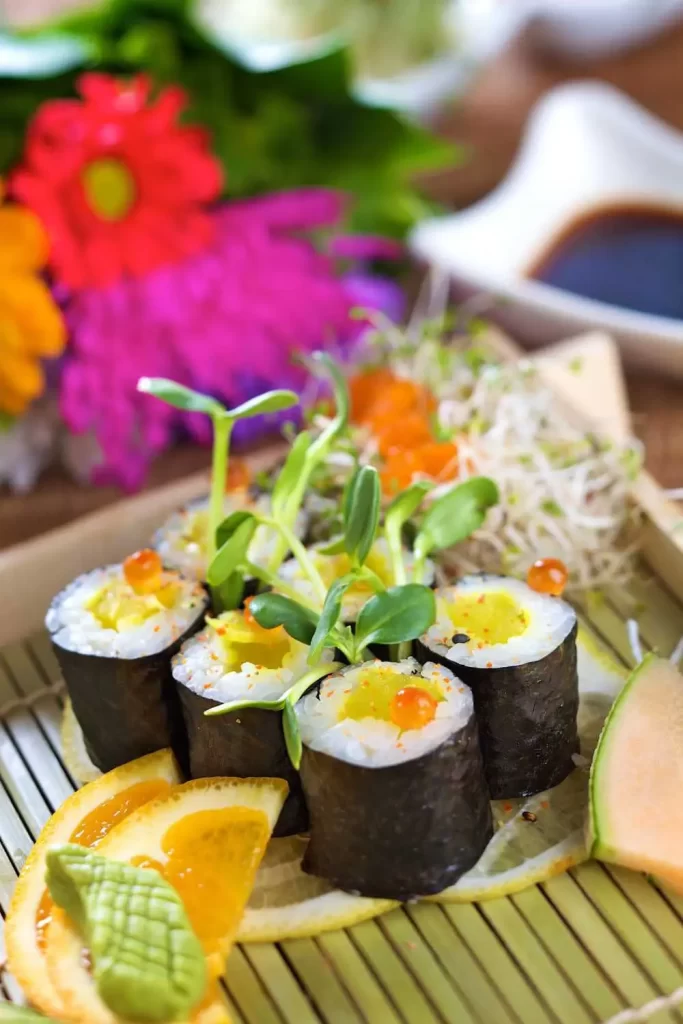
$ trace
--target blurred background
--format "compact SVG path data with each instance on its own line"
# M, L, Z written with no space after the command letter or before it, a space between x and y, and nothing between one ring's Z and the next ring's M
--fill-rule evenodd
M599 181L611 204L649 204L683 217L683 133L683 60L683 0L344 0L193 0L190 21L213 45L256 76L301 66L343 44L355 103L393 112L400 121L417 125L454 145L448 154L413 172L419 203L402 219L384 216L381 232L410 239L422 221L439 220L453 211L487 211L480 203L507 180L538 104L560 86L591 80L609 84L638 106L624 121L593 129L599 136L616 140L611 148L598 149L569 123L556 125L558 136L577 140L562 159L564 178L548 169L542 190L531 190L518 201L539 208L554 225L552 211L573 178L585 180L587 189ZM683 321L667 312L668 324L652 320L645 331L635 309L632 323L616 310L614 324L625 336L626 372L635 433L646 443L647 465L662 484L671 488L683 485L683 384L677 366L683 343ZM0 548L20 542L120 497L120 483L96 487L77 482L63 465L49 463L35 480L29 478L0 485ZM24 53L25 31L85 7L76 0L0 0L3 34L0 44L0 66L8 81L40 78L37 52ZM185 439L153 460L143 486L154 486L206 465L206 452ZM663 274L671 289L683 284L683 243L678 226L666 236L672 263ZM540 304L552 308L553 295L547 293L539 300L524 299L529 331L517 328L518 341L540 340L533 319ZM513 249L516 229L501 216L499 235L496 221L482 246ZM610 327L610 312L578 307L573 321L578 327ZM615 196L609 191L631 161L641 175ZM538 172L550 149L562 144L540 140L529 158ZM6 124L17 90L0 92L0 125ZM523 303L513 271L508 268L507 303ZM125 6L133 28L137 9L148 19L150 5L129 2ZM312 77L299 97L314 97L327 86ZM640 117L641 111L653 115L671 129L663 135ZM16 460L19 442L0 439L0 467L12 444ZM462 220L448 221L456 237ZM220 106L222 96L214 91L210 102ZM638 262L629 271L642 277ZM372 157L362 157L370 174ZM659 355L650 361L648 345ZM80 39L88 32L80 20ZM328 184L308 179L302 185ZM334 133L334 119L324 129ZM57 59L52 49L44 60Z

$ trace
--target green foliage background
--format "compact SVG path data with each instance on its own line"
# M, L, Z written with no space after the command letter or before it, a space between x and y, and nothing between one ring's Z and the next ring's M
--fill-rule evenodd
M356 198L349 216L353 230L381 232L400 237L431 208L414 185L416 173L455 163L458 150L391 111L365 106L351 94L348 54L341 48L307 61L265 72L253 71L214 42L193 22L190 0L110 0L99 7L68 17L29 37L35 43L68 37L81 43L82 61L52 77L0 77L0 173L5 173L20 159L26 126L40 103L49 98L75 95L75 80L85 66L120 74L147 72L157 85L182 84L191 99L186 120L203 124L211 132L214 150L225 168L225 195L237 197L306 185L320 185L347 190Z

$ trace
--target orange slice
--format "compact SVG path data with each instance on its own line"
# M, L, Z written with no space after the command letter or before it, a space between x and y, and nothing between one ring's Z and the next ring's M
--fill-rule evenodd
M145 803L170 790L180 779L178 767L170 750L161 750L115 769L87 785L67 799L45 825L23 868L15 888L6 919L5 931L8 965L32 1004L49 1016L61 1017L63 1007L60 995L50 980L44 949L45 930L52 915L53 907L45 886L46 853L49 846L69 842L90 846L98 846L109 830Z
M180 892L194 930L205 948L210 980L204 1001L192 1016L190 1024L221 1024L228 1019L218 982L234 940L262 858L287 793L287 783L278 779L200 779L174 787L164 796L141 807L110 832L97 847L100 855L157 870ZM55 914L47 932L46 954L49 976L62 1001L61 1019L72 1024L117 1024L118 1018L102 1003L83 954L81 936L65 914Z

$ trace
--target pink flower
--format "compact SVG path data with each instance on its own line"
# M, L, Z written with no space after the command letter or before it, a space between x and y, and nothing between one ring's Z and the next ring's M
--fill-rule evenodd
M303 190L225 205L214 213L214 240L206 250L177 264L161 267L143 277L126 279L107 288L81 290L67 298L65 311L72 340L61 382L61 408L68 427L75 432L93 431L104 455L99 478L118 481L130 489L139 485L150 460L173 441L179 429L189 430L197 439L208 440L208 424L203 417L182 414L147 396L135 392L139 376L166 376L212 394L234 406L258 389L286 386L301 388L306 373L291 362L294 353L348 345L358 334L358 323L348 316L357 301L359 278L337 276L331 259L316 249L303 233L335 224L342 211L340 195L322 190ZM395 305L396 293L392 286L390 298Z

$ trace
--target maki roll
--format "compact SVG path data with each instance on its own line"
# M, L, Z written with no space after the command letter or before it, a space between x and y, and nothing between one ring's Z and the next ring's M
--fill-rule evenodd
M540 593L518 580L494 575L472 575L437 591L437 621L417 643L415 652L421 661L435 661L454 670L472 689L491 799L515 798L535 794L559 784L574 768L573 756L579 749L577 728L578 690L576 645L577 619L572 607L559 598Z
M366 896L402 900L437 893L451 885L477 862L492 835L492 819L471 692L447 669L431 663L421 666L411 657L399 663L375 661L349 667L329 677L297 703L296 711L303 744L301 779L310 815L310 842L303 860L304 871L327 879L334 886Z
M91 761L103 772L164 747L173 746L182 763L185 745L182 719L169 664L184 640L199 628L208 603L204 588L174 572L163 571L160 559L154 551L144 551L132 556L121 565L111 565L91 571L76 579L54 598L46 617L46 624Z
M179 571L189 578L202 582L206 580L208 564L209 497L195 501L174 512L159 529L153 539L153 546L159 554L165 566ZM239 489L225 496L224 511L226 517L236 511L250 509L265 516L270 514L270 498L266 494L253 499L245 489ZM276 547L278 537L277 532L261 524L256 530L249 549L249 558L257 565L266 566ZM300 513L295 525L295 534L302 538L306 525L306 517ZM254 585L246 589L254 593L257 588L253 579L246 582Z
M281 777L289 783L290 793L280 816L275 835L287 835L306 830L308 820L298 774L291 764L285 744L281 715L259 708L248 708L218 716L204 717L207 710L220 704L241 700L267 701L277 699L307 670L308 647L289 637L282 627L270 630L262 629L246 607L207 619L207 627L184 644L174 659L172 670L184 717L189 747L189 765L192 778L224 776L249 777Z
M308 549L315 567L328 588L339 578L349 573L352 568L349 556L345 553L328 555L323 553L325 545L315 545ZM385 539L381 538L375 541L364 563L365 567L373 572L386 587L392 586L394 582L389 548ZM358 581L345 592L342 604L341 620L346 623L355 622L362 607L375 591L367 581ZM284 581L292 586L308 599L315 599L315 592L297 560L291 559L283 564L279 574ZM435 570L432 561L426 560L422 581L427 587L433 583ZM414 563L414 557L411 551L404 550L403 559L407 576L411 575Z

